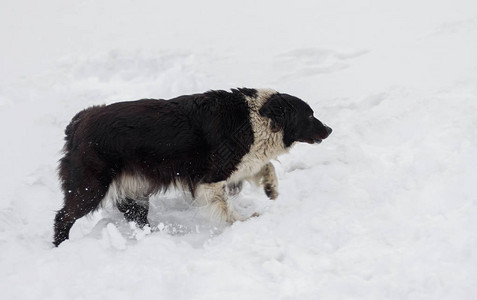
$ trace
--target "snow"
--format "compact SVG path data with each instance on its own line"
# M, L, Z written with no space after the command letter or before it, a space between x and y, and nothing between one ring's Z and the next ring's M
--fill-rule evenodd
M473 189L477 180L477 5L474 1L293 1L244 1L233 3L218 0L169 2L151 1L22 1L3 1L0 10L0 135L3 141L0 150L0 288L3 299L380 299L475 299L477 295L477 197ZM243 215L258 211L262 216L221 229L188 203L182 193L173 192L153 198L149 217L153 229L143 231L126 222L119 212L106 203L105 208L76 222L70 239L57 248L51 246L53 217L63 203L56 168L63 142L63 130L76 112L90 105L150 97L166 98L213 89L240 87L270 87L303 98L314 108L316 116L335 130L320 146L298 145L275 163L279 179L279 199L270 202L260 190L248 185L233 203Z

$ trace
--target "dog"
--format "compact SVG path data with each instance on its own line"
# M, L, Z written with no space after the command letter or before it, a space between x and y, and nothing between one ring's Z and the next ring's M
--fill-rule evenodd
M65 131L64 156L60 159L58 171L64 196L64 207L57 212L54 222L54 245L57 246L69 237L69 232L75 221L98 208L103 199L112 198L127 220L135 222L141 229L148 224L148 200L150 196L173 187L188 191L196 201L207 204L215 215L229 224L245 218L236 213L228 200L229 196L240 192L243 181L248 180L263 186L265 194L271 199L278 198L277 179L274 167L270 161L285 153L298 142L313 144L319 143L331 134L332 129L314 117L312 108L299 98L267 89L240 88L229 91L220 90L178 97L170 100L144 99L90 107L75 115Z

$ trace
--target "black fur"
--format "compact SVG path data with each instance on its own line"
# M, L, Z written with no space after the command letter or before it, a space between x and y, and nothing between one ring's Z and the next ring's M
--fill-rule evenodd
M260 110L260 114L271 119L273 131L283 131L284 136L283 141L286 147L290 147L295 142L319 143L331 134L332 129L324 124L313 116L313 111L310 106L300 99L291 95L278 93L271 96L269 100L264 104Z
M70 230L76 220L96 209L107 193L113 181L120 175L141 176L149 182L151 190L145 191L145 196L167 189L170 185L186 186L194 197L198 184L224 181L236 170L243 156L249 152L254 140L249 108L245 97L257 97L257 89L238 89L231 92L221 91L213 91L166 100L147 99L127 102L120 102L105 106L96 106L83 110L75 116L65 130L64 157L60 160L59 173L64 194L64 207L56 214L54 241L56 246L68 238ZM297 98L283 94L277 94L272 96L260 111L262 115L272 119L274 130L284 130L284 143L287 147L296 141L311 142L326 138L329 133L323 123L308 118L312 111L307 104ZM139 199L122 199L117 206L129 221L136 221L140 227L147 225L147 200L141 206L134 201ZM312 123L302 123L305 119Z

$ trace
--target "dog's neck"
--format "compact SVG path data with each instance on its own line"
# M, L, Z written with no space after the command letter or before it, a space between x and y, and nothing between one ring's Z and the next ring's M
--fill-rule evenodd
M251 147L256 146L256 150L265 155L269 160L274 159L279 155L288 152L291 147L285 147L283 140L283 131L273 132L271 125L271 119L263 116L259 112L263 105L269 100L271 96L278 93L277 91L270 89L258 89L257 94L253 97L245 97L250 110L250 119L254 133L254 143Z

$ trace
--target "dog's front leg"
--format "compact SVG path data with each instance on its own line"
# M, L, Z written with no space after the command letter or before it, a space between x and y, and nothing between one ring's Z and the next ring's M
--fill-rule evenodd
M275 169L272 163L268 161L268 163L264 165L260 171L254 176L254 180L257 184L261 184L263 186L265 193L269 198L273 200L277 198L279 193L278 192L278 180L276 174Z
M229 183L227 184L228 194L230 196L234 196L240 193L243 187L243 182L241 181L237 182L235 182Z
M196 200L202 205L206 206L211 215L215 218L228 223L231 224L238 220L241 221L245 220L245 218L239 215L235 210L229 201L228 196L226 190L226 181L220 181L222 182L203 184L199 185L196 194Z

